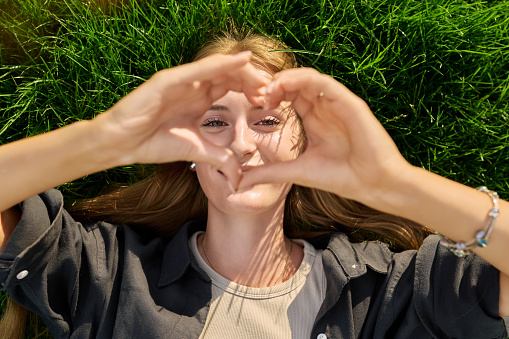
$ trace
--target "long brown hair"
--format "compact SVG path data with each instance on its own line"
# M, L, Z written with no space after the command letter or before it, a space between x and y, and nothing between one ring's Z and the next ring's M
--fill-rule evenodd
M82 221L107 221L118 224L125 224L149 236L172 237L184 222L190 219L207 219L207 199L200 186L195 173L189 170L189 162L177 162L156 166L152 173L146 178L132 185L121 186L94 198L78 202L69 209L75 218ZM395 250L417 249L430 231L426 228L411 221L375 210L355 201L345 199L337 195L316 189L293 185L286 199L284 221L285 234L290 237L309 238L320 234L340 231L345 233L355 242L377 240L388 242ZM244 51L252 51L252 62L256 67L273 74L286 69L298 67L295 56L285 44L266 36L233 31L217 37L198 52L195 58L197 60L212 54L233 54ZM302 139L306 138L302 132Z

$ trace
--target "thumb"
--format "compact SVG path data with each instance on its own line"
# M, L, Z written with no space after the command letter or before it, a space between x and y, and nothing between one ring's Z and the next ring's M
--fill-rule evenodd
M241 165L231 150L229 149L211 144L205 141L199 149L198 154L194 157L194 161L203 162L207 163L222 173L228 180L233 188L238 186L242 175Z
M293 183L301 185L305 185L305 178L301 178L302 174L299 170L299 158L292 161L272 163L255 167L244 173L238 185L237 192L244 191L258 184L271 183Z
M212 144L205 139L198 133L187 128L172 128L169 133L175 137L181 142L175 147L180 148L176 151L182 154L178 160L209 163L214 168L218 170L224 175L225 175L232 185L232 187L237 187L242 175L241 165L240 164L232 151L226 148Z

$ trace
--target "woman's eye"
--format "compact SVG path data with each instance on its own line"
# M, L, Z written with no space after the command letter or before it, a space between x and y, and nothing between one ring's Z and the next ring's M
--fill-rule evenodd
M202 127L220 127L227 126L227 125L223 120L216 118L212 119L209 119L205 121L202 125Z
M279 125L281 121L278 119L274 117L270 117L270 118L263 119L258 122L257 125L270 126L275 126Z

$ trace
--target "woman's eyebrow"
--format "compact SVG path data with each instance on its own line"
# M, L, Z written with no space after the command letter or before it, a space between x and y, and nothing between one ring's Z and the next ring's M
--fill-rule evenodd
M221 105L212 105L209 109L209 111L229 111L229 108L227 106Z
M221 105L212 105L209 109L209 111L229 111L229 109L227 106ZM263 106L254 106L250 109L253 110L263 110Z

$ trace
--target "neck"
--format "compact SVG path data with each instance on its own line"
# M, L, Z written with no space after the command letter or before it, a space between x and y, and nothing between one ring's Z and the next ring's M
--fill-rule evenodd
M226 278L239 284L254 287L266 287L283 282L293 275L303 256L302 248L285 237L283 229L284 202L270 213L235 215L220 213L215 208L209 208L206 235L198 239L198 247L201 255L213 269ZM202 248L205 248L206 256ZM289 254L292 249L291 258Z

